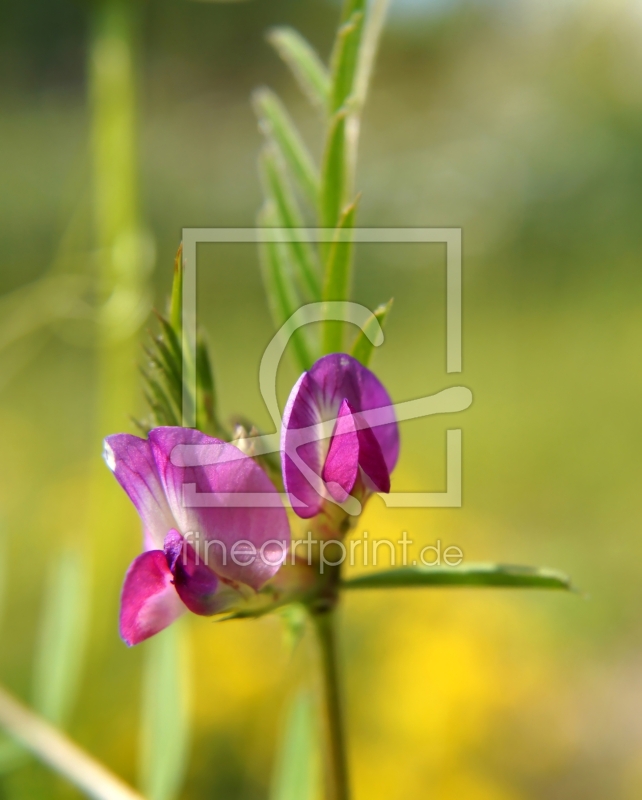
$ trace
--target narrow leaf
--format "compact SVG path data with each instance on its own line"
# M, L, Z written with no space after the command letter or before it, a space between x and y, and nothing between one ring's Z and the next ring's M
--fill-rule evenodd
M172 326L169 320L157 313L156 315L162 330L163 336L171 354L176 363L182 364L183 359L181 339Z
M366 0L344 0L340 19L341 23L345 23L357 12L365 13L366 7Z
M366 99L377 53L379 42L391 0L373 0L372 4L369 6L365 21L360 44L358 61L353 89L353 96L358 114L365 104Z
M148 389L147 396L148 401L158 418L158 422L162 425L180 425L180 415L177 407L171 400L158 379L147 373L142 373Z
M331 60L331 87L330 110L333 114L345 105L353 92L359 54L359 49L363 27L364 14L360 11L355 11L346 23L342 25L338 32Z
M385 304L381 305L373 312L373 316L368 321L364 329L359 332L354 341L351 350L351 355L367 367L369 364L375 348L377 339L376 338L379 331L383 329L389 313L393 304L393 299L391 299Z
M343 301L348 300L350 287L354 245L352 233L359 198L343 210L328 255L325 273L322 300L327 301ZM343 323L339 322L326 321L323 326L323 353L343 352Z
M197 337L196 348L197 405L197 427L201 430L211 432L217 437L227 439L227 433L218 420L217 411L216 393L208 347L200 332Z
M317 740L312 699L307 691L301 690L294 697L287 716L279 751L277 755L270 796L270 800L317 800L320 783L319 744Z
M288 250L275 234L270 240L259 244L259 252L262 275L270 309L275 326L278 330L301 305L296 295L292 281ZM301 370L307 370L314 362L306 331L300 328L293 335L291 340L297 362ZM259 226L268 230L276 226L276 213L273 205L268 202L260 212L258 222Z
M266 196L273 201L278 221L278 227L303 229L305 224L297 202L291 190L281 163L273 149L266 147L261 156L260 164ZM301 291L307 300L318 301L321 293L318 263L311 245L307 241L288 242L287 247L291 253L296 277Z
M265 135L274 142L297 184L313 208L317 208L319 193L319 175L312 159L294 123L277 95L266 87L255 92L253 97L254 107Z
M346 176L345 152L346 110L341 110L333 116L329 127L322 169L321 184L320 215L321 227L333 228L337 225L341 211L345 204L344 200Z
M87 615L89 591L87 576L88 572L85 560L79 552L70 551L62 553L51 574L45 596L34 668L34 708L56 726L65 727L77 697L85 650L88 620Z
M171 397L179 408L182 400L182 368L181 364L176 362L175 358L162 337L157 337L153 340L156 350L156 354L151 353L152 359L161 375Z
M555 589L572 590L571 580L566 574L557 571L523 566L496 564L473 564L461 567L433 567L413 566L381 571L357 576L343 582L343 589L384 589L441 586L466 587L493 587Z
M182 312L183 290L183 273L182 242L176 254L174 265L174 274L170 301L169 318L169 322L180 342L182 327Z
M187 641L182 619L145 643L146 654L143 682L143 703L141 729L140 774L143 793L148 800L172 800L178 797L183 782L189 751L189 699L187 682L188 666L186 655Z
M313 105L323 110L327 108L330 91L330 78L326 68L313 48L298 32L289 27L272 28L268 33L267 38L282 59L291 70L301 89Z

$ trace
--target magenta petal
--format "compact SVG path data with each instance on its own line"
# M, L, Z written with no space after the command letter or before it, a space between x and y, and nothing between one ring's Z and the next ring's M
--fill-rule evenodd
M352 491L358 476L359 464L359 436L356 430L355 421L347 400L344 400L340 408L338 417L323 471L323 478L334 499L341 503L345 501Z
M142 554L132 562L126 575L121 597L120 622L120 635L128 646L136 645L167 627L184 612L185 608L172 584L172 577L164 551L152 550Z
M233 582L242 582L257 590L279 570L290 538L289 525L284 507L280 504L270 507L243 505L244 500L233 497L240 494L269 495L271 501L277 493L271 481L255 461L244 455L234 446L212 438L196 430L174 427L161 427L150 432L149 439L154 459L169 505L178 524L174 526L180 530L203 556L206 543L211 545L204 560L218 576ZM172 452L177 445L201 445L207 457L201 467L176 467L171 460ZM254 557L239 552L246 549L254 553ZM189 489L189 506L184 500Z
M342 404L345 399L354 413L366 412L363 418L377 441L389 475L396 464L399 452L399 434L391 398L375 375L353 358L345 354L331 354L320 359L300 379L292 390L284 412L281 446L282 451L284 484L287 492L306 504L307 508L295 507L296 513L305 519L320 512L323 500L309 475L321 476L331 444L320 432L321 423L337 418ZM365 443L359 447L365 447L364 460L368 460L370 470L375 468L370 464L372 449ZM381 483L380 470L375 470L375 482ZM306 444L300 444L306 437L313 440Z
M379 443L372 429L365 424L358 429L359 451L359 464L365 476L367 488L371 490L388 493L390 489L390 474ZM357 414L357 422L361 421Z
M167 503L148 441L129 434L117 434L105 438L103 455L108 466L135 506L141 518L145 534L144 545L146 549L161 549L165 536L169 530L177 526Z
M324 438L320 426L325 420L334 418L335 414L330 414L324 419L319 401L317 387L307 371L301 377L292 389L284 411L281 438L282 470L285 489L296 512L301 518L310 518L319 513L324 499L315 488L312 480L315 476L320 479L329 447L329 438ZM294 504L296 499L305 506ZM302 467L309 471L307 476Z
M172 530L165 539L165 552L168 564L174 578L174 585L177 593L189 610L198 615L209 616L220 610L219 598L215 595L218 584L218 579L211 569L201 562L195 550L177 531Z

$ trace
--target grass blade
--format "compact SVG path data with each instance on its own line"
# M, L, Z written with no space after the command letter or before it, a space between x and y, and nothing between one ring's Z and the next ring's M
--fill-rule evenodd
M8 583L7 579L8 573L8 543L3 519L0 517L0 625L1 627L4 610Z
M362 11L355 11L348 20L341 27L338 32L331 60L331 72L332 76L330 106L330 112L334 113L344 106L353 93L359 55L359 49L363 27L364 15Z
M26 751L18 744L14 740L0 734L0 776L21 766L28 758ZM8 583L7 579L8 573L7 565L8 563L8 554L7 539L2 521L0 519L0 628L1 626Z
M329 128L322 169L320 208L320 217L321 227L335 228L339 220L341 212L345 204L345 183L346 177L345 152L346 110L341 110L334 115Z
M95 800L144 800L144 798L128 786L119 778L70 740L56 728L25 707L0 687L0 727L5 728L15 741L19 742L41 761L71 782L86 796Z
M44 717L57 726L65 727L77 697L85 651L88 618L87 614L89 593L87 565L82 555L76 551L67 551L61 555L50 576L49 583L46 593L34 667L34 707Z
M322 297L324 301L343 301L348 299L350 286L354 245L351 231L354 226L356 212L358 199L344 209L338 224L333 242L331 244L327 260ZM343 352L343 323L326 321L323 326L323 353Z
M330 77L328 71L311 45L296 31L289 27L277 27L268 32L267 38L282 59L290 69L303 92L313 105L325 111L328 105L330 93Z
M472 564L464 567L433 567L413 566L381 571L362 575L344 581L343 589L382 589L447 586L454 587L494 587L573 590L569 576L557 571L524 566L495 564Z
M312 159L294 123L277 95L266 87L256 91L253 96L253 104L262 129L266 136L276 144L284 161L288 167L294 179L313 208L318 207L319 187L319 175Z
M277 757L270 796L270 800L317 800L320 781L319 746L315 736L314 713L312 698L306 691L302 690L295 695L288 713L281 743Z
M259 244L259 255L264 284L274 324L277 329L299 308L300 304L290 278L289 256L286 246L279 241L276 232L273 239ZM303 370L307 370L314 362L312 350L308 340L307 332L303 329L299 329L293 335L291 340L298 366ZM259 215L258 222L259 226L267 230L276 227L276 213L272 204L266 204Z
M178 796L183 782L189 752L189 705L187 681L188 676L186 652L187 642L182 619L154 637L145 645L147 649L143 682L143 699L140 762L141 787L147 800L172 800Z
M266 195L273 201L275 211L278 221L278 227L289 228L304 228L305 224L296 200L290 188L280 160L272 148L266 147L262 154L260 163ZM318 264L313 249L309 242L288 242L288 248L291 254L299 287L306 300L319 301L321 293Z
M386 320L393 304L392 298L388 302L377 307L373 313L373 315L367 323L365 328L359 332L354 341L351 350L351 355L367 367L369 364L375 348L379 344L384 341L377 342L379 332L383 330Z

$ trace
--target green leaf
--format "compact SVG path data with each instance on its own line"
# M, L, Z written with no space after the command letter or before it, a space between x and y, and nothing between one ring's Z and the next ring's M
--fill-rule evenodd
M306 690L300 690L294 697L287 716L279 751L277 754L270 795L270 800L318 800L320 785L319 743L317 739L312 697Z
M523 566L496 564L473 564L460 567L434 567L412 566L381 571L357 576L343 582L343 589L387 589L438 586L471 587L492 587L554 589L572 590L570 578L563 573L552 570Z
M310 44L296 31L289 27L277 27L268 32L267 38L282 59L291 70L301 89L313 105L324 110L327 108L330 91L330 78L327 70Z
M301 229L306 227L296 200L289 185L280 160L272 148L266 147L262 152L260 164L264 185L265 193L273 202L278 222L278 227ZM296 277L301 291L307 300L316 301L320 300L320 283L318 263L311 245L306 240L287 243L288 249L291 253Z
M364 329L359 331L353 343L351 350L351 355L367 367L369 364L374 351L377 334L383 329L387 318L393 304L392 297L388 302L377 307L368 321Z
M269 240L259 244L259 252L262 275L272 317L276 328L279 329L301 305L295 291L291 277L291 269L288 250L284 244L279 241L276 232ZM297 362L301 370L308 370L314 361L312 350L308 340L307 332L302 328L293 333L291 340ZM259 213L258 224L267 231L277 226L277 215L273 204L269 201Z
M176 254L174 265L174 274L170 301L169 316L169 323L180 341L182 333L182 312L183 290L183 274L184 272L182 254L182 242Z
M78 551L67 551L62 554L54 566L45 595L34 667L34 708L56 726L65 727L77 697L85 651L88 628L88 618L87 614L89 593L86 559Z
M162 334L164 338L172 358L177 364L181 365L183 360L182 345L180 338L168 320L160 314L157 313L156 315L162 330Z
M334 238L329 250L326 266L322 298L325 301L346 301L349 297L354 246L352 233L359 197L354 202L343 210ZM326 321L323 327L323 349L325 353L343 352L343 323Z
M360 114L365 103L377 53L379 42L384 26L391 0L373 0L368 9L361 37L358 60L352 94L356 113Z
M226 440L230 437L218 418L215 386L208 347L200 331L197 335L196 348L197 426L200 430L212 433L218 437Z
M173 426L181 424L179 409L177 405L173 403L159 380L152 375L142 371L143 376L147 387L146 398L156 417L158 425L171 425Z
M366 0L344 0L340 20L342 24L349 20L354 14L360 12L365 13L366 7Z
M168 389L169 394L179 408L182 401L182 369L180 364L176 362L171 352L164 341L161 337L154 337L153 342L155 352L146 349L146 353L150 358L152 367L159 373Z
M352 94L354 86L359 54L359 49L363 27L364 15L362 11L355 11L341 27L338 32L331 60L331 88L330 111L334 113L344 106Z
M344 197L345 193L346 175L345 152L346 114L345 110L341 110L333 116L329 127L322 169L321 182L320 217L321 227L330 228L335 228L339 220L341 212L345 204Z
M188 669L186 650L188 644L182 619L178 621L145 643L146 650L143 683L143 701L141 727L140 771L142 792L148 800L172 800L178 797L183 783L189 752L190 728L189 714Z
M199 333L196 344L196 365L198 398L197 399L197 427L203 431L203 426L207 427L215 422L215 394L213 376L207 345Z
M253 104L262 129L267 138L274 142L297 184L313 208L317 209L319 194L319 175L312 159L292 119L276 94L267 88L263 88L256 91L253 96Z

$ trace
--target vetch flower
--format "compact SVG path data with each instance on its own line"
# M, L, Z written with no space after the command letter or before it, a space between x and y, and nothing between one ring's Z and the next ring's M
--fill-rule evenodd
M270 507L248 507L234 501L234 496L241 493L276 495L276 490L260 466L233 446L195 430L178 427L160 427L151 431L147 440L128 434L117 434L106 438L104 448L105 461L134 504L142 520L144 536L144 552L133 561L126 575L121 598L120 635L128 645L137 644L165 628L187 609L199 615L210 615L224 610L229 605L229 594L246 586L257 591L277 572L285 558L290 537L287 516L283 505L272 497ZM171 460L172 451L179 445L208 445L208 452L218 454L204 466L176 467ZM198 505L186 505L184 496L189 492L191 502L195 497Z
M294 510L302 519L316 516L328 501L343 505L352 493L389 492L390 476L399 456L399 432L391 399L382 384L371 371L347 354L331 354L321 358L299 379L292 390L284 412L281 443L284 486L291 499L295 498L304 505L293 504Z

